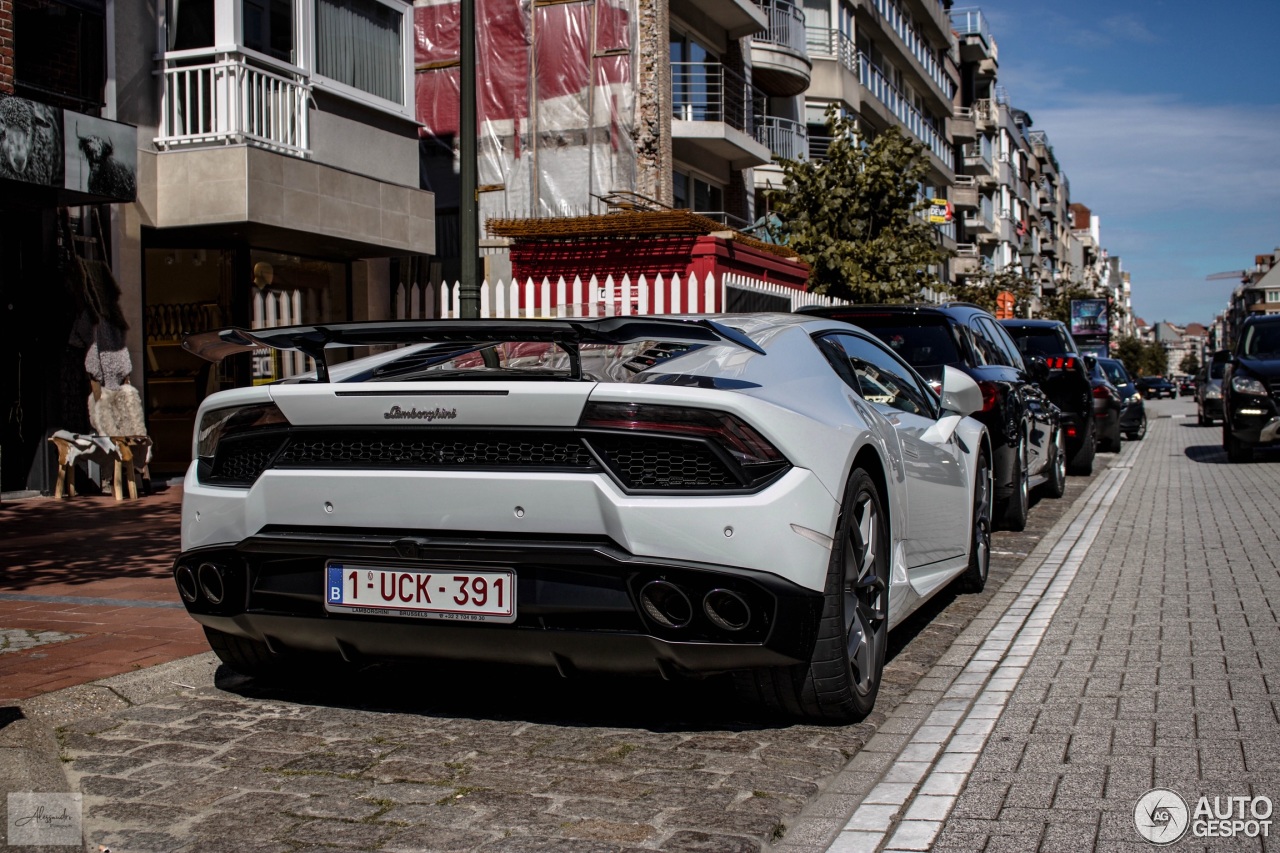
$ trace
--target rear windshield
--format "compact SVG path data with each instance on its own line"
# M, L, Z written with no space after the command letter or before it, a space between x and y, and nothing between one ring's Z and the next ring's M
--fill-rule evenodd
M910 365L917 368L941 365L956 365L962 362L951 326L945 319L932 317L916 317L911 324L904 324L901 317L890 315L886 316L855 316L841 319L866 329L885 343Z
M1021 353L1028 356L1039 356L1058 355L1066 353L1073 353L1065 345L1054 329L1047 329L1005 326L1006 330L1015 341Z
M1122 363L1115 361L1098 361L1107 377L1113 384L1122 385L1129 383L1129 378L1124 368Z

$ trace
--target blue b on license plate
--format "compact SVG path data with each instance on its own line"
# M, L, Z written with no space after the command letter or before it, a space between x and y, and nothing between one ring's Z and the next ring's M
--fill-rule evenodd
M325 609L330 612L353 613L462 621L511 623L516 619L514 573L509 571L481 572L454 570L425 570L337 563L329 563L326 568Z

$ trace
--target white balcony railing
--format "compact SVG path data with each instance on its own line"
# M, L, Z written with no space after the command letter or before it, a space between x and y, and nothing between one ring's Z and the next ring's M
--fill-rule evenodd
M767 30L752 37L756 43L772 44L789 50L799 55L807 55L805 19L804 11L788 0L757 0L757 4L766 15L769 21Z
M808 51L811 56L829 57L837 61L850 72L857 74L859 55L854 41L838 30L814 27L806 27L806 36Z
M785 118L770 116L763 116L758 121L756 132L757 141L769 148L770 152L783 159L798 160L808 156L809 144L806 124Z
M305 71L257 53L239 51L191 50L166 53L163 58L162 115L156 144L163 149L214 144L249 143L303 158L309 154L309 114L310 84Z

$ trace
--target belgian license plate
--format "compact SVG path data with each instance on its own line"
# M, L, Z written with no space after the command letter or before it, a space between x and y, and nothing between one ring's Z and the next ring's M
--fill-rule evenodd
M406 569L378 566L331 563L326 566L326 611L334 612L478 622L511 623L516 619L514 573L509 571L487 572Z

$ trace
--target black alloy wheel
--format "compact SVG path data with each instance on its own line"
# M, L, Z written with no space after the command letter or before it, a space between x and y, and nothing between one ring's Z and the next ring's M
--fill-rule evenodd
M889 612L889 545L888 522L875 480L860 467L851 474L829 561L822 613L810 663L789 667L735 673L735 685L741 697L776 712L828 722L852 722L863 719L873 709L882 678L888 636Z
M1066 451L1062 430L1055 430L1055 439L1053 445L1053 457L1050 461L1049 477L1044 487L1044 491L1049 497L1057 499L1064 496L1066 488Z
M961 577L962 588L967 592L975 593L983 591L989 574L990 560L992 499L994 489L992 470L987 451L985 447L980 450L975 475L970 547L968 567Z
M1030 477L1026 437L1024 433L1019 439L1015 452L1014 469L1014 492L1007 500L1003 517L1005 526L1011 531L1021 531L1025 528L1028 518L1030 502Z
M1137 428L1128 432L1127 436L1129 440L1138 441L1144 439L1147 433L1148 425L1147 418L1144 411L1140 422Z

